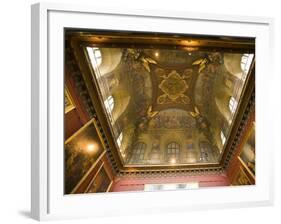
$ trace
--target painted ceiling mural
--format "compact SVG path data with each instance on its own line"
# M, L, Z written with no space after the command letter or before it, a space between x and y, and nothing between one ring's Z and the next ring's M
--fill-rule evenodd
M93 68L100 91L105 110L112 129L120 157L124 165L131 166L146 166L211 163L218 163L231 128L251 63L253 59L253 54L199 51L190 52L182 49L171 49L161 48L157 49L145 48L87 47L89 62Z

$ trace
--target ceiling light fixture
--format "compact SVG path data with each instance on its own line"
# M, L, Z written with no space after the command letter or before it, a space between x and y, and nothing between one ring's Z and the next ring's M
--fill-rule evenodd
M86 148L87 152L91 153L96 151L98 147L97 144L93 143L92 144L88 144Z

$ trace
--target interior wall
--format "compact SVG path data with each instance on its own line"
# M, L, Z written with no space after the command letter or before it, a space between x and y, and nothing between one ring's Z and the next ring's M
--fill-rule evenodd
M72 72L66 65L65 70L65 86L69 92L74 104L74 108L66 113L64 117L65 133L65 139L67 139L78 131L91 119L85 108L85 106L76 85L76 83L72 76ZM113 181L113 174L112 169L105 153L100 159L96 161L95 165L93 164L94 167L90 168L92 172L90 172L81 178L82 182L75 191L74 193L84 193L91 182L95 179L97 175L100 171L102 166L104 168L110 180ZM111 186L109 190L111 192Z
M237 147L236 152L233 156L233 157L230 164L229 165L227 170L226 171L228 176L231 183L233 182L242 165L239 159L238 158L241 153L242 150L246 143L247 137L248 136L251 129L252 124L255 119L255 112L252 112L249 119L248 120L245 128L240 141ZM254 184L254 180L250 180L253 182Z
M229 180L226 174L224 173L222 174L216 174L192 176L179 176L169 177L165 176L159 177L124 177L116 179L115 179L112 190L113 192L128 191L143 191L144 189L144 185L147 184L159 184L178 183L199 182L199 187L204 187L225 186L229 186L230 184Z
M83 126L83 124L81 120L77 111L78 110L74 108L74 109L65 114L65 125L64 123L65 129L65 140L67 139Z
M75 108L65 114L64 118L65 132L65 140L75 133L77 131L85 124L90 120L90 118L85 108L79 93L76 87L75 82L72 77L72 73L68 68L66 65L65 70L65 86L66 86L73 101L75 105Z
M96 164L92 170L88 175L84 177L84 180L74 193L76 194L81 193L85 193L85 191L89 185L95 178L100 170L101 165L105 170L107 174L111 181L113 181L114 176L113 175L112 169L106 156L105 154ZM112 191L112 184L109 190L110 191Z

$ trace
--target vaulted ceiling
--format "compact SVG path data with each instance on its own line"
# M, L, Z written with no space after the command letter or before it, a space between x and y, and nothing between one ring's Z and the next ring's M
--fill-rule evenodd
M254 40L248 38L206 37L141 33L99 32L78 32L70 30L65 42L71 51L84 79L95 110L94 115L101 125L108 146L108 153L113 167L122 172L150 172L162 170L178 170L213 169L221 170L227 159L232 144L244 118L240 114L244 114L254 92Z

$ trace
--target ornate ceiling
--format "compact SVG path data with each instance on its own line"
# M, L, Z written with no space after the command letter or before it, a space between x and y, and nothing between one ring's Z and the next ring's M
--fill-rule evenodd
M253 94L254 78L253 68L254 64L254 39L202 37L197 37L174 35L130 34L129 36L122 33L79 32L71 31L68 36L67 43L73 51L76 60L84 79L95 110L94 115L100 121L108 146L108 153L113 164L118 170L132 172L136 171L171 170L208 169L212 168L221 169L242 119L238 112L243 113L247 106L251 95Z

